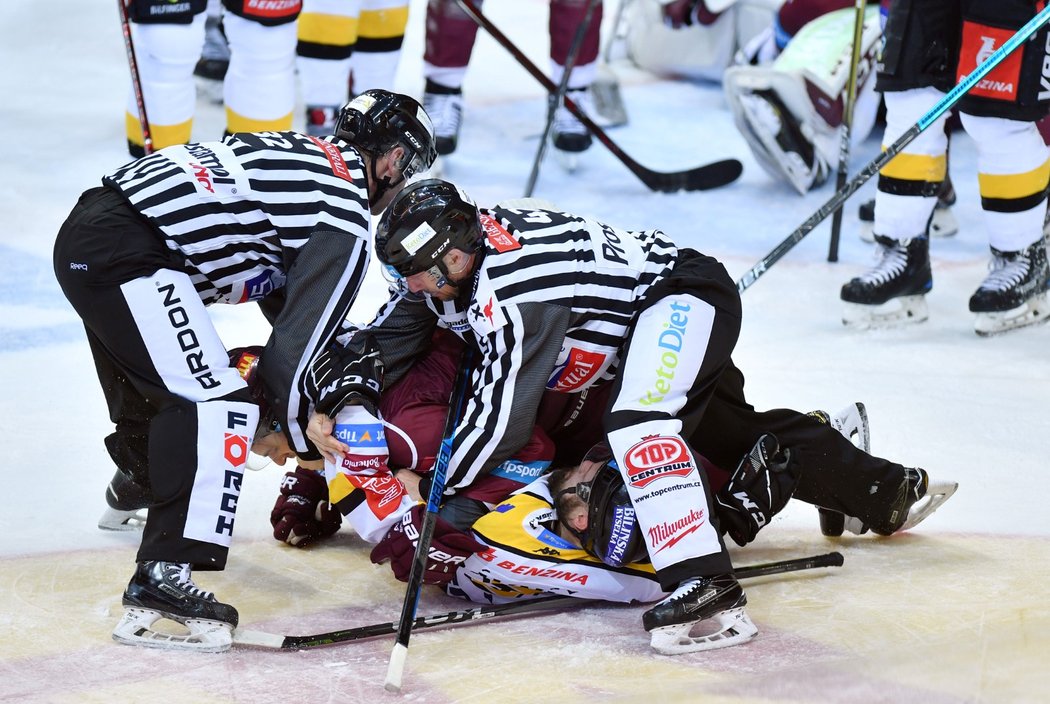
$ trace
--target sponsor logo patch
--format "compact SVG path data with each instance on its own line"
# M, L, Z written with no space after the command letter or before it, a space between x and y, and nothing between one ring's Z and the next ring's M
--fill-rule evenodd
M963 30L956 78L959 83L1013 36L1013 31L966 21L963 24ZM1007 56L970 90L970 94L987 98L1011 102L1016 101L1023 54L1023 50L1013 52Z
M646 436L638 443L628 449L624 456L624 462L630 484L640 489L660 479L675 477L685 477L694 472L694 465L684 442L678 436Z
M606 362L607 354L571 347L563 360L556 365L547 383L547 388L560 392L571 392L581 389L590 384Z
M480 220L483 230L490 245L501 253L517 250L521 248L520 242L503 227L503 226L490 216L482 214Z

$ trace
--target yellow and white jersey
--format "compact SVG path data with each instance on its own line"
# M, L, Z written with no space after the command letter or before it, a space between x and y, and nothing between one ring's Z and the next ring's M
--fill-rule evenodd
M529 599L552 594L589 599L622 602L654 602L666 596L659 584L652 566L647 563L635 563L619 568L608 566L557 534L556 515L545 475L514 494L476 522L473 527L474 536L489 546L489 550L471 556L458 568L455 579L445 588L450 595L482 603L504 603L518 599Z

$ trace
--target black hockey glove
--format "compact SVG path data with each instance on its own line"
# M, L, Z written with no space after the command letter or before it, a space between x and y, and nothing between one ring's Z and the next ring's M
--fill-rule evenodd
M379 347L372 335L366 333L355 340L358 351L334 343L317 357L310 369L307 379L307 390L313 399L315 410L328 416L334 418L345 405L357 403L365 405L374 415L378 407L384 369Z
M743 546L752 541L773 516L784 508L798 483L801 469L796 458L789 449L780 450L777 438L770 433L761 436L752 449L741 461L727 483L715 496L716 512L722 531L729 535L737 545Z

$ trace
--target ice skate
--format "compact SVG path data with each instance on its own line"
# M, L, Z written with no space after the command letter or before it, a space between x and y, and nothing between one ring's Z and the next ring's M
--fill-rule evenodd
M969 310L976 313L975 330L978 335L988 336L1042 322L1050 316L1050 295L1047 290L1050 281L1045 240L1041 238L1024 250L1013 252L1002 252L992 247L991 272L969 301Z
M643 614L643 626L651 635L651 647L661 654L674 655L733 646L750 640L759 632L745 612L746 596L736 579L730 573L714 577L693 579L683 583L669 596Z
M931 515L954 494L958 487L958 482L946 481L931 482L925 469L908 468L886 523L879 525L869 525L857 518L824 509L821 510L821 530L825 536L836 537L848 532L862 536L870 530L876 534L883 536L888 536L898 532L912 529Z
M591 146L592 138L588 129L563 105L559 105L555 113L551 131L551 138L557 160L570 174L578 168L580 154ZM590 91L586 88L566 91L566 98L571 101L588 116L593 112Z
M124 593L122 601L125 611L121 620L113 631L113 639L125 644L168 649L191 650L201 652L222 652L229 649L232 643L232 632L238 622L238 615L234 607L217 601L212 593L200 589L192 582L189 564L156 561L139 562L137 569ZM167 619L183 625L189 633L174 634L153 629L153 625L160 619Z
M929 317L924 295L932 289L932 274L929 258L929 241L925 236L900 241L877 234L879 263L871 270L853 279L842 287L840 298L844 302L843 324L854 329L864 329L925 321Z
M956 194L950 180L946 178L938 195L937 202L929 226L929 237L946 238L956 235L959 229L958 222L950 208L956 203ZM859 235L862 240L868 242L874 242L875 238L873 230L874 220L875 200L872 199L861 204L858 210L858 217L860 221Z
M463 115L464 103L461 91L443 87L428 80L423 99L423 106L433 125L436 139L435 146L438 156L446 156L456 151Z
M340 111L340 106L326 106L314 105L305 107L306 120L305 121L305 133L310 136L319 137L325 137L333 134Z
M198 87L211 103L219 105L223 104L223 82L229 66L230 56L229 48L218 17L208 16L205 25L205 39L201 55L194 68L194 75L203 80L197 82Z
M107 508L98 521L98 528L105 530L132 530L141 529L144 525L151 498L149 490L135 482L121 471L117 470L107 488L105 496Z

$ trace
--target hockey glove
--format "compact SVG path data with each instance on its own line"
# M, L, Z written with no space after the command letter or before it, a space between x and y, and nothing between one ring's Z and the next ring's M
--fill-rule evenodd
M307 379L307 391L313 399L315 410L332 418L346 405L356 403L368 406L373 413L378 406L384 370L379 347L372 335L366 333L358 338L361 342L359 353L334 343L317 357L311 367Z
M485 551L487 547L438 516L429 549L423 582L429 584L445 585L454 578L456 568L472 554ZM371 561L377 565L389 560L395 576L399 581L407 582L413 561L425 510L425 504L418 504L403 516L401 521L393 526L370 554Z
M780 450L777 439L772 434L765 434L759 438L752 450L743 458L725 486L715 495L716 511L721 528L738 546L743 546L755 539L758 533L788 502L800 478L800 468L790 449Z
M296 547L304 547L320 539L333 535L341 526L341 514L328 503L328 492L326 480L322 473L297 467L294 472L287 472L282 481L279 495L270 516L274 538Z

